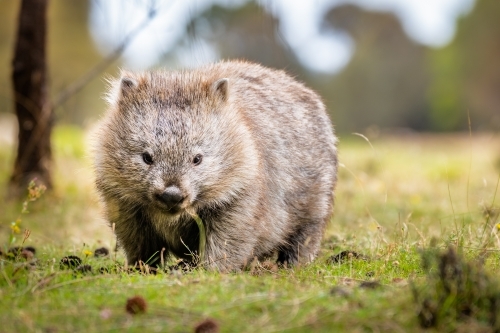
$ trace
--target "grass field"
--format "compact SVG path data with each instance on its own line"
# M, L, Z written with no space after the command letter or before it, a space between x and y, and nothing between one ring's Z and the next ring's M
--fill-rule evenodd
M320 256L313 264L281 270L269 263L257 263L246 272L223 274L201 270L188 272L128 273L123 270L124 257L120 251L103 258L94 258L93 251L100 247L114 248L115 242L112 232L102 217L84 147L85 134L76 128L58 127L54 137L56 189L30 204L29 213L20 215L22 202L0 200L0 246L5 253L12 245L22 245L23 229L32 231L23 245L36 247L36 254L32 260L0 258L0 332L7 332L193 332L197 323L207 318L214 318L222 332L421 332L426 324L431 332L500 332L500 318L493 314L500 311L500 289L497 284L500 261L500 231L497 225L500 197L497 192L500 169L500 137L496 135L422 135L384 136L368 141L357 135L345 135L340 138L340 167L334 216L326 232ZM13 147L3 143L0 148L0 196L4 199L13 157ZM90 272L60 268L60 259L69 255L79 256L91 268ZM132 315L125 311L126 300L137 294L146 300L148 309L142 314ZM17 240L9 245L12 224L21 215ZM345 257L334 262L330 258L344 251ZM444 254L450 246L459 254ZM432 263L423 266L422 254ZM451 270L441 269L447 262ZM447 280L456 284L449 288Z

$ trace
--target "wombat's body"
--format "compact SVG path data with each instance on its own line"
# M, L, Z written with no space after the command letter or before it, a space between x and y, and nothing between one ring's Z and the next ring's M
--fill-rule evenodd
M317 254L324 229L331 216L337 168L336 139L323 104L316 94L284 73L246 62L223 62L193 70L174 72L123 73L121 79L113 83L108 97L110 108L98 129L95 150L95 165L97 187L105 202L108 221L114 226L119 243L125 250L129 263L149 260L165 248L165 253L189 260L198 248L199 236L198 227L187 211L194 211L201 217L206 229L206 265L223 270L240 269L255 258L263 258L278 252L278 262L292 264L310 262Z

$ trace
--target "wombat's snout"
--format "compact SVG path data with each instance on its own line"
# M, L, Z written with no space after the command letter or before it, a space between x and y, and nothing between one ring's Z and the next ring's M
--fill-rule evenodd
M155 193L155 198L164 205L165 205L168 210L173 213L177 212L179 210L180 206L186 197L177 186L168 186L163 192L159 192Z

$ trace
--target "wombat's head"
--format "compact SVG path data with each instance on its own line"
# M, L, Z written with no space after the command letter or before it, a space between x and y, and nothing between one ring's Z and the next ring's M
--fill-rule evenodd
M229 80L225 78L205 76L192 72L170 73L166 72L123 73L121 79L112 83L108 98L110 108L97 133L95 149L95 163L98 188L105 199L112 199L130 206L139 205L162 212L173 217L189 209L225 204L242 193L254 179L258 162L255 147L244 121L236 110L231 97Z

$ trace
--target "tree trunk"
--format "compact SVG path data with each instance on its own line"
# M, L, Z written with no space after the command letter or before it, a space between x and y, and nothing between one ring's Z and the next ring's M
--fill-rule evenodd
M35 178L37 183L43 184L50 188L52 184L50 171L52 159L50 140L53 119L52 110L49 104L48 97L46 58L46 35L47 25L46 14L49 0L22 0L19 16L17 37L13 62L12 78L14 91L15 111L17 116L19 127L17 155L12 176L10 180L11 195L16 195L25 189L28 183Z

